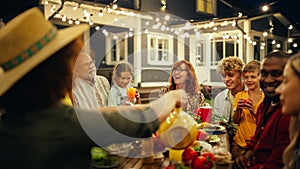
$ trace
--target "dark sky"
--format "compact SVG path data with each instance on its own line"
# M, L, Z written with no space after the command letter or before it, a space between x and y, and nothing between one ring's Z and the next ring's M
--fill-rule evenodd
M35 6L39 6L39 0L10 0L8 1L1 1L0 10L0 18L4 18L2 19L6 22L8 20L9 20L25 10Z
M300 11L300 6L298 5L300 1L298 0L224 0L233 6L239 8L244 11L249 13L250 15L252 14L261 12L260 7L265 4L270 4L270 10L273 12L280 12L299 28L300 26L300 14L299 9Z
M300 11L299 13L300 8L299 4L299 0L222 0L224 1L231 5L235 8L237 8L249 13L252 14L260 12L260 7L264 4L271 4L271 7L270 5L272 11L278 11L280 12L290 20L299 28L300 26ZM3 1L6 3L1 2L0 9L0 17L4 19L4 21L11 19L11 18L25 10L31 8L29 7L38 6L39 4L39 0L11 0L7 1ZM118 0L121 1L123 0Z

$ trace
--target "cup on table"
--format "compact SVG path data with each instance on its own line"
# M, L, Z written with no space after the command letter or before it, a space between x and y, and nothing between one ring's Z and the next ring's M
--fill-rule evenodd
M129 100L134 100L136 93L136 88L130 87L128 88L127 89L127 95Z
M169 149L169 159L175 161L181 161L182 159L182 154L184 150L185 149Z
M211 122L212 116L212 112L213 108L209 106L202 106L198 108L197 111L197 115L200 116L202 122Z

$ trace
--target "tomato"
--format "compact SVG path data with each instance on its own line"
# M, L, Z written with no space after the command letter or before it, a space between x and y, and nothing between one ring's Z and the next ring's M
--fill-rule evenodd
M198 156L198 154L193 148L189 147L185 149L182 154L182 160L183 162L187 162L191 160L192 160Z
M171 165L169 165L165 168L168 169L175 169L175 167Z
M202 151L201 156L207 157L205 158L210 158L207 160L210 160L214 162L215 160L216 162L216 159L213 153L209 152L203 152Z
M213 163L211 161L207 160L207 158L203 156L199 156L193 160L192 163L192 169L211 169L213 167Z

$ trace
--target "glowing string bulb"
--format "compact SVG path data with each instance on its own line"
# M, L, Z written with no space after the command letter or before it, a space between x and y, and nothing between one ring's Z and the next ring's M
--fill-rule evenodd
M118 5L117 4L113 4L112 8L114 9L114 10L118 8Z
M262 12L263 10L264 12L269 10L269 6L268 5L264 5L262 8Z

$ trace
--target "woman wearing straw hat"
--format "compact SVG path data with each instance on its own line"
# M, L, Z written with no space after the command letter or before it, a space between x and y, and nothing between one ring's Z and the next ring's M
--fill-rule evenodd
M184 91L174 91L149 105L102 108L93 111L79 110L75 112L73 108L62 104L61 100L67 92L71 92L72 82L72 73L76 59L83 45L83 33L89 28L86 24L58 30L50 22L45 20L43 15L38 8L31 8L10 21L6 26L0 29L0 63L1 67L0 76L0 104L2 112L0 124L0 168L70 168L89 168L89 159L90 147L95 145L104 146L114 142L129 140L133 137L150 137L176 105L186 100L186 95Z

